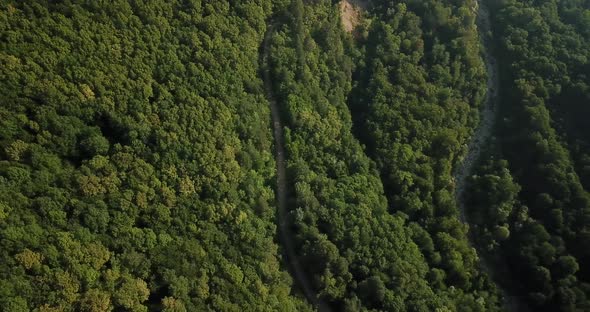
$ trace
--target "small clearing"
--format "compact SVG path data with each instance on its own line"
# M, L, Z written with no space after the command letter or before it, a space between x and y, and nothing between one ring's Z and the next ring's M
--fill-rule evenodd
M356 0L343 0L339 3L341 15L341 21L343 25L345 31L350 33L360 24L361 18L361 12L365 9L367 4L366 1Z

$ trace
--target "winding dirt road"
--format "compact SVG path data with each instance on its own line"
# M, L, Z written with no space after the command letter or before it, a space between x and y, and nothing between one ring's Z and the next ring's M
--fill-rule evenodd
M455 194L460 207L460 217L462 222L467 222L465 212L463 197L468 176L471 175L477 162L481 155L483 145L490 136L492 132L496 114L496 105L499 84L497 62L494 56L489 52L492 48L491 38L487 35L491 28L489 14L485 5L481 5L478 0L477 13L477 24L480 36L484 47L483 52L483 56L487 71L488 76L487 81L487 93L484 102L484 106L481 112L479 125L468 144L467 153L461 164L457 169L454 176L456 185Z
M454 178L456 183L455 196L459 207L460 215L460 220L464 223L468 223L466 216L466 209L464 199L464 194L467 182L467 178L472 174L481 155L484 145L492 134L495 121L499 87L498 64L493 54L493 45L492 38L487 34L491 33L491 25L488 7L479 0L476 1L477 19L477 26L483 46L483 57L486 67L488 76L487 81L487 92L483 108L481 114L480 123L469 143L467 149L467 154L460 165L455 172ZM503 287L497 283L499 289L504 299L504 308L508 311L530 311L522 299L516 296L511 296L509 292ZM496 264L492 264L484 258L480 258L480 267L496 280L510 281L508 276L499 277L499 275L506 274L507 270L506 265Z
M298 260L298 256L295 248L295 244L288 220L288 193L286 173L286 165L283 128L280 115L278 104L273 94L272 83L269 64L270 44L270 39L275 27L271 22L266 32L263 45L263 57L262 62L264 86L271 110L271 117L273 126L273 132L275 143L275 152L277 171L277 179L276 194L278 209L277 219L278 223L279 238L290 270L294 278L296 283L303 292L308 301L321 312L327 311L331 311L327 304L321 301L316 294L310 281L309 277Z

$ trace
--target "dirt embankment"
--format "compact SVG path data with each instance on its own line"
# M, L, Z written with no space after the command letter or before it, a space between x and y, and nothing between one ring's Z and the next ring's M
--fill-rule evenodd
M367 1L355 0L341 0L339 6L340 6L341 20L345 31L351 32L360 24L361 20L361 14L367 7Z

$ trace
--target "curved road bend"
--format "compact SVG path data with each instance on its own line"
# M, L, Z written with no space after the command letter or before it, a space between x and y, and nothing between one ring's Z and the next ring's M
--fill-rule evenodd
M488 9L482 0L477 0L476 5L477 25L483 47L483 56L488 75L487 82L487 93L481 115L480 123L469 143L467 149L467 154L455 172L454 178L456 183L455 196L459 207L460 219L463 223L468 223L466 216L466 208L463 200L467 181L467 177L471 175L481 155L483 145L492 133L495 121L499 87L498 64L495 57L491 52L493 47L492 39L487 35L491 30L491 23ZM504 299L504 306L507 311L529 311L525 303L518 297L509 295L508 291L503 287L496 283ZM496 275L505 273L504 265L497 267L491 264L484 258L480 258L480 264L484 270L492 277Z
M321 301L316 294L310 281L309 277L298 260L298 256L295 248L295 244L288 220L287 193L286 165L283 128L277 101L273 94L269 63L270 45L270 39L275 25L270 23L265 35L263 46L263 74L264 86L271 110L271 115L276 153L275 153L277 169L277 185L276 192L278 208L279 238L284 250L285 255L291 272L294 277L297 284L302 291L309 302L321 312L327 311L331 311L327 304Z

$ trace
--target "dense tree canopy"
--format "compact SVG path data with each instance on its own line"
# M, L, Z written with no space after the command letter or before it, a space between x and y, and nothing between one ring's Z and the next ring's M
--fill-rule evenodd
M458 220L454 204L451 174L453 163L461 152L460 142L465 140L476 122L473 117L485 87L485 73L478 55L478 38L475 30L473 14L468 8L473 2L454 7L441 7L433 3L400 3L396 5L375 3L373 20L360 49L339 30L337 15L328 0L305 6L299 1L294 1L287 11L283 25L274 37L272 51L276 93L284 107L283 115L287 123L287 143L294 207L292 214L303 254L320 295L339 309L355 310L361 307L388 311L403 310L429 311L439 309L484 311L497 309L499 305L494 287L478 269L476 252L467 243L465 226ZM449 20L438 26L448 28L443 39L434 36L433 25L423 26L419 14L434 14L445 11ZM358 121L359 135L366 142L377 166L363 154L363 149L351 134L352 119ZM345 104L352 87L351 72L359 71L358 86L350 98L355 116L351 117ZM430 67L437 69L429 78L428 73ZM355 71L354 61L361 64Z
M338 0L222 0L6 1L0 2L0 311L312 311L313 307L291 276L289 262L298 261L318 298L336 311L501 311L502 293L489 275L501 267L515 285L507 290L524 298L535 311L583 311L590 310L590 129L586 120L590 112L590 2L586 0L489 1L494 26L492 34L477 30L477 0L374 0L359 8L359 26L349 34L342 27ZM459 206L453 175L467 153L467 143L476 129L488 86L480 41L482 37L493 38L502 80L495 137L484 143L487 148ZM288 193L288 221L277 215L277 166L271 126L283 125ZM277 222L286 222L298 259L290 259L277 234ZM280 121L271 120L270 101L280 106ZM471 227L461 221L460 205L467 207ZM480 256L494 261L482 266Z
M590 220L590 186L588 182L588 161L590 139L587 118L590 106L590 41L588 20L590 5L589 1L504 1L494 6L495 38L501 58L502 98L501 112L502 122L498 124L498 142L489 152L496 160L483 161L479 172L472 180L471 202L477 222L482 225L480 238L489 250L497 251L507 260L516 281L522 281L519 290L535 311L580 311L590 309L590 285L588 244Z
M258 71L258 51L273 4L269 1L118 1L105 3L82 1L48 2L44 1L4 2L0 7L0 240L0 311L108 311L115 310L216 311L306 310L302 300L291 295L291 279L281 265L281 259L275 242L272 141L268 108Z
M389 213L402 212L408 216L409 226L413 231L412 238L424 255L430 268L431 276L437 276L436 282L443 290L450 286L462 292L461 308L492 310L498 308L493 286L479 269L476 253L467 240L467 229L460 220L454 197L453 169L460 161L464 153L464 145L477 121L477 111L485 93L485 71L479 53L479 41L474 16L475 1L456 1L452 3L429 1L400 1L396 3L375 1L374 18L367 30L362 46L357 85L349 100L354 116L357 136L366 144L368 154L375 160L389 200ZM476 302L485 304L478 308Z

